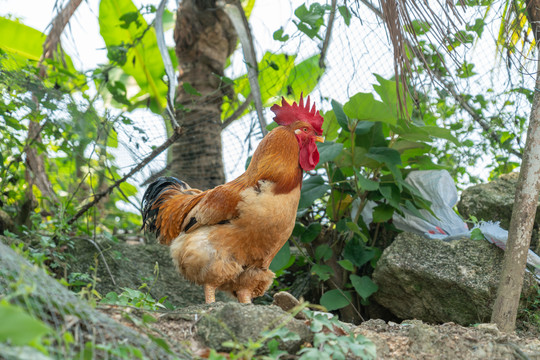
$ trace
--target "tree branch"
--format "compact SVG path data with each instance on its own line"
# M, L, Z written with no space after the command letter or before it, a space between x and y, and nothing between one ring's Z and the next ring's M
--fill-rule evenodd
M66 27L77 8L81 4L82 0L70 0L66 6L60 11L54 19L51 24L51 29L43 45L43 52L42 56L40 60L40 66L44 59L53 59L55 54L58 49L58 45L60 42L60 37L65 27Z
M93 200L82 207L72 218L68 220L67 224L70 225L72 224L85 213L103 198L109 194L122 183L140 170L156 157L170 146L180 137L181 131L175 131L162 145L155 149L144 159L124 176L113 184L103 191L95 195Z
M324 62L329 44L333 27L334 22L337 3L337 0L332 0L332 7L329 18L327 28L320 55L319 64L320 69L326 68L326 66Z

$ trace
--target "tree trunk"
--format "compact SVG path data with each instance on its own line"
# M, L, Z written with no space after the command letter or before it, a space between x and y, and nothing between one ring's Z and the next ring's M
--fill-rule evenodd
M179 83L176 100L180 107L177 111L177 117L182 123L182 134L171 149L172 153L170 167L171 174L183 180L193 187L201 189L208 189L225 182L222 154L221 135L221 108L224 94L232 89L224 86L219 77L223 75L226 60L235 49L237 40L232 24L224 12L217 7L214 0L183 0L178 9L175 31L176 53L179 64ZM193 88L199 94L194 94Z
M540 92L540 60L537 60L537 73L533 103L530 116L526 142L521 165L508 237L508 241L504 259L502 272L496 300L494 306L491 321L497 324L501 331L510 332L514 330L517 316L517 312L523 283L523 278L527 258L540 190ZM538 45L538 27L540 0L532 0L527 3L528 18Z

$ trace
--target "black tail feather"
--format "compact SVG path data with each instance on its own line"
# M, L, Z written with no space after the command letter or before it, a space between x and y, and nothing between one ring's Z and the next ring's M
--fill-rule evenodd
M142 229L149 232L156 233L157 236L158 229L156 225L156 219L160 208L154 206L159 204L157 202L161 194L172 187L176 187L180 186L181 189L189 189L189 186L184 182L174 177L161 177L149 185L142 198L142 215L143 219L142 224Z

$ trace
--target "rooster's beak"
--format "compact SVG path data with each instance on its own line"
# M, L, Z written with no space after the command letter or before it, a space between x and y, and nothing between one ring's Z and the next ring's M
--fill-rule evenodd
M315 139L316 142L319 142L324 143L324 137L320 136L316 136Z

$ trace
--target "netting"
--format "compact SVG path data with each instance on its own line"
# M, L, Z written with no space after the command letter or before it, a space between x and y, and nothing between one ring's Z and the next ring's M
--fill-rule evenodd
M349 5L352 16L349 26L338 13L332 29L332 35L325 60L326 69L311 96L323 111L331 110L330 99L343 103L358 92L373 92L372 84L376 83L374 73L388 79L394 76L393 51L381 20L358 1ZM493 93L498 94L497 102L489 102L488 117L497 117L509 102L514 104L515 113L503 116L500 120L502 126L512 133L517 131L516 116L527 117L530 105L523 94L509 90L521 87L533 88L535 59L522 56L504 57L497 53L495 45L503 9L502 5L494 4L485 20L483 39L475 43L463 45L452 53L453 58L474 63L474 76L466 78L454 77L456 94L467 93L472 97L468 100L474 111L478 106L478 97L488 98ZM265 53L296 55L295 64L310 57L321 53L322 39L311 39L300 32L294 23L294 10L304 2L285 0L271 3L257 2L250 19L258 59L262 59ZM244 172L247 158L255 149L262 136L255 112L253 111L235 121L222 132L224 166L227 182ZM160 144L167 137L162 118L142 111L132 115L138 127L142 129L140 133L127 129L122 129L120 134L125 146L118 154L119 163L126 168L134 164L151 151L151 147ZM451 122L473 123L473 130L466 138L478 143L486 130L474 122L470 114L459 108ZM231 58L231 64L226 70L226 76L234 79L246 72L242 49L238 48ZM166 166L166 155L162 155L150 164L138 178L141 182L151 174L161 171ZM423 73L412 79L414 86L428 94L434 90L432 78ZM471 165L470 172L487 181L486 163L480 158L480 163ZM285 34L290 34L290 39L284 43L270 40L274 31L282 27ZM485 8L479 7L468 11L463 17L467 21L484 15ZM263 110L266 123L272 122L273 114L267 108ZM517 138L517 147L523 147L525 138ZM460 64L449 62L448 67L455 70ZM448 93L448 101L454 103L459 102ZM262 98L275 95L267 92ZM133 147L133 140L138 142L137 148Z

